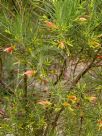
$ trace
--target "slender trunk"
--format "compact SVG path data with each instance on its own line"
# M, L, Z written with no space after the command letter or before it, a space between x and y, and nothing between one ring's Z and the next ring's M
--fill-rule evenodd
M27 77L28 76L24 75L24 97L26 100L27 96Z
M24 90L23 103L25 112L23 124L23 135L26 136L26 121L27 117L28 113L27 115L28 110L27 105L28 100L27 99L27 75L24 75ZM25 63L24 68L24 73L26 70L27 65Z
M2 57L0 55L0 80L2 80L3 67L2 61Z

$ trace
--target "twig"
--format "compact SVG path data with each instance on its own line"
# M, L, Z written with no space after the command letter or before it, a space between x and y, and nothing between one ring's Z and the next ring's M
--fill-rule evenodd
M80 116L80 125L79 132L79 136L81 136L82 128L83 122L83 118L84 120L83 116Z
M96 54L92 60L87 66L87 67L82 70L72 83L70 88L68 89L70 90L74 89L73 88L79 81L90 69L93 65L94 61L95 62L97 54L100 50L101 49L99 49Z
M77 65L78 65L80 61L79 57L77 61L75 64L75 66L73 72L73 79L76 71Z
M24 104L25 116L24 115L26 121L27 115L28 110L27 107L27 101L28 103L27 96L27 75L24 75ZM26 134L26 122L25 120L23 123L23 129L24 127L23 131L23 135L25 136ZM27 66L26 62L24 66L25 67L24 72L26 71Z
M67 62L67 58L65 58L64 61L62 68L58 77L57 78L57 79L54 83L55 86L60 80L63 75L64 72L66 67Z
M81 111L80 115L80 119L79 132L79 136L81 136L82 132L82 130L84 118L83 114L84 112L82 108L83 107L82 104L83 94L81 93L80 105L81 107L80 111Z
M9 86L4 82L0 79L0 84L6 89L9 94L11 94L15 95L15 94Z
M58 120L60 116L60 115L64 109L63 106L58 113L57 113L53 122L52 123L52 130L50 131L53 131L57 125Z

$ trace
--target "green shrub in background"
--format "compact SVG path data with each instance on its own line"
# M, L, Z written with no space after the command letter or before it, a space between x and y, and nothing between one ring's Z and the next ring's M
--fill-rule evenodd
M101 136L102 130L102 103L101 105L102 97L102 18L102 0L30 0L1 0L0 3L0 136L6 136L10 135L19 136Z

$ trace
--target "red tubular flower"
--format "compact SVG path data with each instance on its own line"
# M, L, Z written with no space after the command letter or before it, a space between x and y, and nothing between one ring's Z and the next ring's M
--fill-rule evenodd
M72 101L76 101L77 99L77 97L73 95L69 96L67 96L68 99Z
M14 48L12 47L7 47L9 48L5 48L4 51L4 52L11 53L13 52Z
M101 130L102 128L102 120L98 120L98 122L97 122L99 130Z
M46 100L40 100L42 101L38 101L37 103L44 106L51 105L51 102L50 102Z
M63 105L64 107L71 106L68 102L64 102Z
M102 59L102 55L97 55L99 56L95 56L97 57L95 58Z
M95 103L97 101L97 97L93 96L90 96L89 99L90 102Z
M102 124L102 120L98 120L97 124L98 122L98 124Z
M35 75L36 71L34 70L26 70L28 71L24 72L24 76L25 75L29 77L30 77L34 75Z
M47 21L45 21L47 27L56 29L57 27L54 23Z
M64 49L65 48L64 41L60 41L59 44L59 46L58 47L62 49Z

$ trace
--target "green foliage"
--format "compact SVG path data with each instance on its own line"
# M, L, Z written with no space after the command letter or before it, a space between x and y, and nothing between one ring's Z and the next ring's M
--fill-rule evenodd
M0 92L0 136L11 134L19 136L61 136L100 136L102 129L102 103L101 105L102 97L102 18L102 0L41 0L27 0L29 1L21 0L1 0L0 3Z

